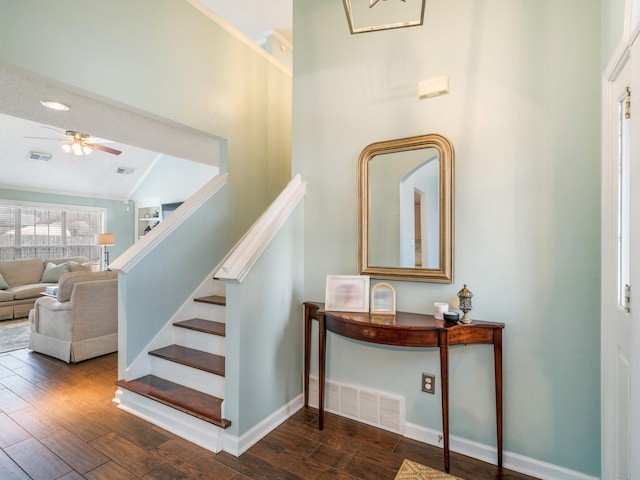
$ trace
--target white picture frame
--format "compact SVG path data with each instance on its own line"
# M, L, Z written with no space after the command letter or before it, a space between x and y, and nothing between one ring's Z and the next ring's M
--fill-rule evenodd
M325 310L330 311L359 312L369 313L370 289L370 277L359 275L327 275L326 279Z

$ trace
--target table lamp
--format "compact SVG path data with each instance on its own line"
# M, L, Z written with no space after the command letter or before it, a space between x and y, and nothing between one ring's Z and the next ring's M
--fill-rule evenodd
M104 250L104 270L108 270L109 264L109 253L106 246L115 246L115 235L112 233L103 233L101 234L95 234L95 244L99 246L103 246Z

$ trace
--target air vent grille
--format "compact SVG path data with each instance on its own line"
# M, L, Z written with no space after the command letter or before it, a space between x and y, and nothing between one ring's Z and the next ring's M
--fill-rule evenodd
M117 173L119 174L128 175L132 174L134 171L134 169L130 167L118 167L117 169Z
M54 155L47 153L33 151L29 151L28 159L33 160L45 161L49 161L52 157Z
M405 407L405 401L403 397L386 393L362 388L358 386L345 384L328 379L326 383L326 399L325 410L343 416L350 418L384 429L398 433L404 434L406 418ZM310 375L309 392L309 406L318 407L318 377Z

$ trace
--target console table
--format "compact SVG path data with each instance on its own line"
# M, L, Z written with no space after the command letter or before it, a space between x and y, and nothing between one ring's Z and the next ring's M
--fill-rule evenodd
M318 426L321 431L324 425L324 399L327 331L356 340L387 345L407 347L440 347L441 386L445 472L449 472L450 464L448 385L448 347L456 345L477 344L492 344L494 351L497 439L497 456L498 466L502 467L502 337L503 323L487 322L474 320L471 324L448 324L429 315L402 312L398 312L393 316L382 316L365 313L356 313L324 311L324 304L315 302L304 302L304 405L308 407L311 335L311 321L318 320L319 330L319 413Z

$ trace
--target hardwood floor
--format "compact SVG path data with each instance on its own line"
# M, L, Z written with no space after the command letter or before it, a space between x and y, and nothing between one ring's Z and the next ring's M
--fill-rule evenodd
M116 387L117 357L113 354L72 365L24 349L0 355L0 479L124 480L141 478L147 480L207 479L226 480L298 480L339 479L392 480L405 458L442 470L442 451L385 431L332 415L326 415L324 431L317 430L317 415L314 409L302 409L239 458L223 452L215 454L196 446L117 408L112 401ZM451 473L467 480L487 479L533 480L527 476L506 470L453 453Z

